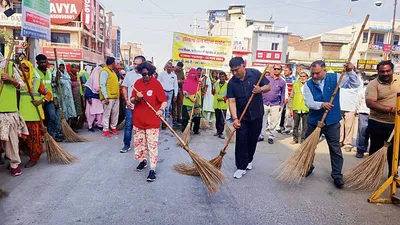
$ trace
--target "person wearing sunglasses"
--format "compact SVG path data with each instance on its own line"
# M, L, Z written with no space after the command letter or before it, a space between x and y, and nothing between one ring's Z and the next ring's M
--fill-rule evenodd
M236 130L235 157L237 170L232 177L239 179L246 174L246 170L251 170L253 167L252 161L256 150L258 138L261 132L264 112L262 93L270 91L271 87L268 80L264 76L258 87L257 83L261 76L263 76L260 71L253 69L245 68L244 61L242 57L235 57L230 60L229 65L233 76L229 81L227 89L227 97L229 100L229 108L233 121L233 125ZM243 121L238 121L248 101L254 92L254 96L242 120Z
M160 117L164 117L167 104L167 98L162 85L154 76L156 68L148 62L145 62L138 66L138 72L143 76L135 82L130 101L135 105L133 115L133 129L134 145L135 159L140 162L136 169L140 172L147 166L147 159L150 158L150 170L147 179L150 182L155 181L156 177L156 168L158 157L158 144L160 124L161 122ZM154 109L158 110L156 115L147 104L148 102Z
M283 105L284 105L286 89L286 83L284 79L280 75L282 71L282 67L279 63L273 66L273 76L265 76L269 81L271 87L271 91L262 94L263 96L264 114L262 124L262 129L258 141L263 141L267 126L267 123L269 128L268 143L273 144L276 133L276 129L279 125L281 117L281 113Z
M305 137L307 138L317 127L325 111L329 111L325 120L324 125L321 130L325 137L329 148L332 170L331 175L337 188L342 188L344 184L342 171L343 163L343 158L340 146L340 122L342 119L340 101L340 90L334 98L333 104L329 102L339 81L342 74L328 73L326 71L325 61L319 60L312 63L310 69L311 78L303 87L303 94L306 105L310 110L307 123L308 125ZM354 70L354 65L350 63L345 65L345 75L341 81L339 88L357 88L361 83L357 75ZM314 165L311 165L306 176L310 176L314 169Z

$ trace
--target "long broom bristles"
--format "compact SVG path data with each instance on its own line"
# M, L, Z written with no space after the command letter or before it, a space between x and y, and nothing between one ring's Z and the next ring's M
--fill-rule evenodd
M232 135L233 129L231 129L231 128L225 121L225 127L224 125L225 133L226 137L230 137ZM235 137L232 137L231 141L230 139L230 143L234 143L235 141Z
M344 174L344 181L347 188L358 190L376 190L380 186L382 178L384 173L387 157L387 152L389 144L385 142L385 145L376 152L360 162L354 167Z
M88 142L88 140L84 138L81 137L74 132L71 128L68 123L65 119L62 119L62 132L64 136L66 142Z
M186 175L195 176L200 176L200 174L196 167L191 163L177 163L179 164L174 164L174 170L179 173ZM219 155L216 157L208 161L213 167L219 170L222 168L223 157L226 153L221 151Z
M0 198L7 197L9 194L6 190L0 188Z
M47 157L49 162L55 162L63 164L69 164L73 163L77 161L77 158L72 155L59 146L57 142L56 142L47 132L43 135L46 148Z
M117 130L123 130L125 126L126 120L125 119L117 126Z
M186 127L183 133L182 134L181 138L185 144L188 144L190 140L191 124L191 120L189 120L189 122ZM178 146L183 147L183 145L178 139L177 144Z
M316 147L317 147L321 131L321 127L317 127L310 136L308 136L291 157L282 164L277 170L281 170L280 174L277 177L278 180L291 183L300 183L304 178L306 174L311 166L313 162Z
M200 128L204 130L211 128L210 127L209 123L205 120L207 119L201 118L200 123Z

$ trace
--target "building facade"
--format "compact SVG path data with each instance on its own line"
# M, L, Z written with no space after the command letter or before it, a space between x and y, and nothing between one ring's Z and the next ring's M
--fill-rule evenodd
M107 41L111 41L111 33L109 28L112 24L110 13L106 13L104 5L99 0L50 0L50 6L51 28L51 41L40 40L41 52L47 56L51 61L55 59L54 48L57 48L57 58L62 59L68 63L76 63L81 65L81 69L85 65L91 65L102 64L107 56L111 56L110 45ZM22 0L13 0L12 7L16 13L10 17L6 17L4 13L0 13L0 29L12 33L14 38L18 43L15 48L15 52L20 53L24 51L25 38L21 36L21 6ZM0 41L0 52L5 55L8 50L4 43Z
M211 10L207 11L208 15L208 35L211 36L231 38L233 43L233 56L239 56L244 58L248 67L255 67L262 70L268 63L286 63L288 46L288 38L289 34L286 27L279 27L275 26L273 21L264 21L248 19L245 10L245 5L232 5L226 10Z
M144 54L142 48L141 49L141 44L137 43L128 42L127 44L123 45L120 46L121 52L121 61L122 59L124 61L124 65L130 66L133 65L133 58L139 55L143 55Z

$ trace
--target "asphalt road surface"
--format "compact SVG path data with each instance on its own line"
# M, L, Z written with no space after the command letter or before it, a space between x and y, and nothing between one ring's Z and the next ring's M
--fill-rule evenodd
M372 204L367 202L370 192L339 190L335 188L330 177L330 160L325 141L319 144L317 153L314 172L302 185L292 186L277 182L273 173L280 163L294 151L295 147L289 145L290 137L280 135L274 145L270 145L266 142L259 142L255 158L253 170L248 172L242 179L236 180L232 177L235 167L233 150L234 144L229 147L228 153L224 158L223 168L227 181L215 195L209 195L199 178L180 175L172 170L173 163L190 161L188 154L176 146L176 140L169 131L162 131L159 140L159 160L157 170L157 180L152 183L147 183L148 168L141 173L135 170L138 163L134 159L133 150L125 154L118 153L122 145L123 134L109 138L102 137L100 131L94 134L83 131L79 134L86 137L92 142L82 143L62 143L64 148L79 158L79 162L71 165L48 164L45 153L36 166L29 169L22 168L23 175L12 178L5 166L0 166L0 186L10 192L9 197L0 200L0 224L8 225L25 224L55 225L70 224L121 224L236 224L240 225L255 224L400 224L400 209L394 205ZM213 130L208 130L197 136L192 134L191 148L208 159L215 157L225 142L213 136ZM357 162L353 153L345 156L345 169ZM22 166L27 162L28 157L24 156Z

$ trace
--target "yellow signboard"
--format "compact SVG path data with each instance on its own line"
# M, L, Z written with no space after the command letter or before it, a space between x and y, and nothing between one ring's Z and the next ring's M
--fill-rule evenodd
M195 67L200 67L210 69L229 70L229 61L232 57L232 43L231 39L227 38L214 37L202 36L196 36L180 33L174 33L173 42L173 54L172 58L174 63L183 62L186 68Z
M323 60L325 61L327 71L331 70L335 72L336 73L342 72L344 68L346 61L345 59L327 59Z
M374 70L374 72L377 68L377 64L381 61L375 60L357 60L357 69L362 70Z

